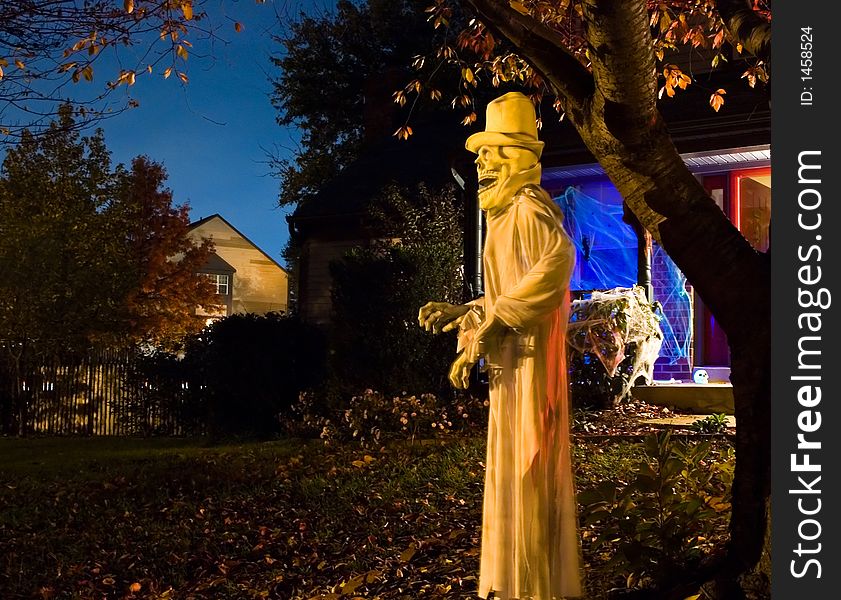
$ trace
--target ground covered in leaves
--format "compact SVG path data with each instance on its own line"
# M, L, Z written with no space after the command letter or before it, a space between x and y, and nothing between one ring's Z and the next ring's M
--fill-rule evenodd
M591 411L579 410L573 411L572 430L577 437L592 439L600 436L617 438L643 436L651 432L654 428L647 421L653 419L666 419L677 415L674 410L664 406L649 404L632 398L628 401L619 404L610 410ZM680 428L671 426L672 431L679 435L691 435L695 432L689 427Z
M231 599L373 599L476 598L485 440L477 436L411 443L397 440L375 449L298 440L208 446L201 440L167 439L0 439L0 598ZM624 432L640 434L639 419L629 413L608 425L591 415L593 437L580 430L575 434L578 490L611 480L621 484L642 450L639 445L621 439ZM590 550L599 528L597 523L581 527L589 598L602 598L608 588L625 583L625 577L609 567L609 552Z

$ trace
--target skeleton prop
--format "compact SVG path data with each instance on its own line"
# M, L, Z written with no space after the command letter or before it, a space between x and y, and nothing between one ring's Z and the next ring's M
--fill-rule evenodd
M569 439L569 413L564 344L569 311L568 286L574 262L574 248L562 227L563 214L539 185L541 170L539 159L544 144L538 141L533 103L525 96L515 92L496 99L487 106L486 131L471 135L465 146L477 155L480 205L486 215L488 227L483 257L486 296L463 306L431 301L420 309L419 322L428 332L459 329L457 358L449 373L454 387L466 388L471 369L481 355L488 369L490 405L483 514L479 596L486 599L492 591L496 600L559 600L581 596L580 554Z

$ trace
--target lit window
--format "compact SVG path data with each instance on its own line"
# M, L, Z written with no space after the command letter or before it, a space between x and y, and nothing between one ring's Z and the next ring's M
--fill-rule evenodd
M227 296L229 293L229 275L225 274L207 274L216 289L216 293L220 295Z

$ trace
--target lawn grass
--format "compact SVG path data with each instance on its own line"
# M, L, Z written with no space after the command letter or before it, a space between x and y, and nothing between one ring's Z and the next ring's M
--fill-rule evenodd
M68 469L82 475L91 472L91 467L95 464L120 468L133 461L205 457L233 452L239 454L249 446L253 449L262 449L276 455L282 453L285 447L290 453L300 445L297 441L286 440L281 442L263 443L231 442L227 444L210 445L206 439L168 437L146 438L99 437L84 438L72 437L52 437L25 439L0 437L0 468L4 473L42 478L65 473Z
M353 444L324 445L321 441L286 440L208 445L205 440L168 438L140 439L96 438L0 439L0 598L231 599L381 598L385 600L436 598L475 598L478 569L485 443L482 436L424 443L391 442L376 451ZM634 464L641 451L636 445L603 442L576 444L577 485L615 479ZM587 583L592 598L603 597L604 590L622 580L621 574L600 571L601 558L586 555Z

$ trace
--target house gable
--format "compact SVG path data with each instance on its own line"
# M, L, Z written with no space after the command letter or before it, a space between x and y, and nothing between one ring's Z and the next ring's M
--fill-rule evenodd
M196 242L202 238L209 238L213 240L216 254L220 260L234 270L231 307L231 313L249 313L263 314L270 312L286 312L288 308L288 273L285 269L219 214L214 214L191 224L189 234Z

